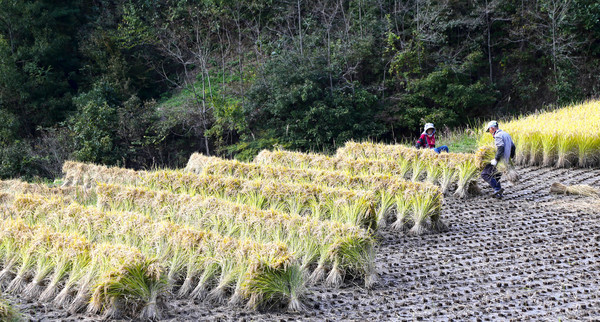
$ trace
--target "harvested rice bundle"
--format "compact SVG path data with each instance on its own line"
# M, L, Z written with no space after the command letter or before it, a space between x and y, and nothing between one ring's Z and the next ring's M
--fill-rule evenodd
M374 207L377 199L373 192L360 190L351 190L339 188L331 188L305 183L287 183L274 180L248 180L230 177L204 176L176 171L156 171L142 176L140 184L155 189L171 191L177 193L200 194L206 196L217 196L250 204L260 208L268 208L277 209L295 214L307 214L320 219L329 219L352 224L362 227L375 229L376 221Z
M294 213L309 213L315 217L333 219L373 228L378 223L382 223L389 206L376 212L375 206L380 199L372 193L356 191L350 191L345 189L320 187L310 184L287 184L269 180L260 182L210 176L197 176L171 171L157 171L155 172L144 172L137 176L128 175L121 177L116 176L111 181L135 182L139 184L146 184L158 189L166 189L178 192L199 193L237 199L263 208L268 207L275 208ZM370 165L362 164L362 169L367 169ZM377 159L375 162L383 163Z
M315 162L320 169L344 171L354 175L389 174L400 178L407 177L410 172L412 181L427 179L428 162L440 162L441 166L453 167L452 171L447 170L443 189L448 190L452 180L456 180L460 190L458 194L465 197L469 195L469 191L478 192L477 182L473 177L469 177L462 181L458 181L460 173L464 174L473 172L465 169L464 160L471 159L470 163L474 162L474 155L455 153L449 153L438 154L429 150L420 150L398 145L389 146L381 144L361 143L354 143L362 149L360 153L353 155L350 149L344 150L335 157L330 157L328 162ZM272 152L263 150L254 162L293 167L312 156L296 152L278 151ZM375 156L379 159L361 159L363 155ZM376 151L371 154L363 152L369 145L371 150ZM437 172L429 177L438 177ZM435 173L439 170L431 168Z
M496 149L494 147L487 145L479 147L475 155L477 166L480 170L484 168L489 164L491 160L495 158ZM500 162L497 167L497 168L502 174L506 176L507 180L514 184L520 180L520 176L514 167L511 160L511 164L507 164L504 162Z
M131 269L134 265L142 275L147 276L150 271L161 270L158 266L146 265L147 261L137 250L125 246L91 243L79 236L72 233L61 233L41 224L30 226L20 220L5 219L0 226L0 242L2 246L18 244L19 267L16 271L16 275L6 291L23 293L13 285L24 283L24 295L33 298L41 295L43 300L50 300L54 298L43 295L47 293L56 294L59 284L55 279L62 283L62 289L55 299L56 303L69 304L70 311L74 312L82 310L87 306L89 310L97 313L101 312L107 317L116 317L125 314L143 319L153 319L160 316L158 310L149 311L157 298L146 298L146 289L161 285L161 277L157 274L141 280L131 274ZM104 285L97 285L102 280L106 283L120 283L123 287L108 292ZM52 278L44 291L40 281ZM23 275L32 276L32 281L27 286ZM74 290L76 294L71 302L70 295ZM28 266L28 271L22 268Z
M111 209L143 212L153 217L166 218L201 229L207 229L238 237L248 237L261 242L271 242L279 240L285 243L300 260L302 269L307 271L310 266L319 263L318 272L313 275L313 279L317 280L324 275L326 267L337 261L345 274L356 277L364 278L367 287L371 287L375 273L372 255L374 240L366 231L355 226L327 220L323 221L308 217L284 213L274 210L262 210L249 206L211 197L206 198L199 196L192 197L188 195L175 194L163 191L154 191L141 188L110 185L98 185L98 203ZM348 258L349 253L341 251L347 248L353 248L352 257ZM332 250L332 244L338 244L343 241L336 251Z
M281 150L271 151L267 150L263 150L255 157L254 161L255 163L264 164L280 165L298 168L315 168L329 170L336 169L336 163L340 160L335 158L329 157L322 154L308 153L296 152Z
M472 194L478 194L478 188L476 183L479 173L478 167L474 158L470 157L467 157L460 161L459 161L456 172L457 182L457 189L454 194L456 196L460 198L465 198Z
M436 153L431 149L418 149L402 145L392 145L388 144L364 142L360 143L353 142L349 142L337 150L336 157L354 160L360 160L364 155L374 159L387 160L394 160L396 161L404 159L410 160L413 163L418 162L425 163L424 168L430 162L439 162L450 163L450 161L461 161L473 156L469 154L459 153ZM458 164L445 164L448 166L458 166ZM417 175L413 173L413 178Z
M222 159L217 157L207 156L196 152L191 155L185 168L184 167L184 171L188 172L192 172L198 174L202 173L202 170L208 165L221 161Z
M274 151L262 150L255 158L253 162L265 164L275 164L284 165L292 167L303 168L335 169L338 159L329 157L323 154L295 152L280 150Z
M32 184L19 180L0 180L0 192L15 194L26 194L30 193L35 194L42 194L46 196L59 196L67 198L73 198L83 203L87 203L90 201L95 199L94 193L88 190L78 186L68 187L51 187L41 184Z
M80 303L87 305L87 311L91 313L104 312L105 316L112 318L120 317L124 314L131 316L137 316L140 320L157 319L162 318L161 310L157 303L159 295L164 291L166 284L164 269L159 263L144 256L137 248L113 243L101 243L94 246L90 252L91 258L87 273L83 278L78 290L78 294L71 306L71 311L76 311ZM83 301L79 301L81 292L87 293L91 285L91 299Z
M441 198L441 194L425 194L413 193L411 197L413 199L412 206L412 221L414 222L414 226L409 230L409 234L416 235L422 235L432 231L442 231L447 228L439 221L431 220L432 217L438 216L441 211L440 206L439 198Z
M200 174L221 176L226 175L238 178L267 180L274 179L286 179L301 183L310 183L330 187L343 187L362 190L369 190L375 192L378 197L376 208L378 227L383 227L389 214L393 213L395 205L395 196L403 197L405 190L415 190L424 193L437 193L435 186L424 183L415 183L396 178L390 175L379 174L363 175L352 175L347 172L312 169L302 169L279 166L272 166L267 164L245 163L233 160L225 160L213 157L205 157L195 153L197 164L201 164L194 169ZM437 177L441 176L443 167L441 161L433 163L436 169L428 171L428 178L432 181L437 181ZM374 160L377 164L385 164L385 162ZM210 160L203 163L197 160Z
M581 195L593 197L600 198L600 190L595 188L588 185L566 185L559 183L553 183L550 188L550 193L564 194L568 194Z
M235 289L232 301L237 303L244 299L249 299L254 294L246 292L241 283L247 282L244 277L250 265L249 259L259 257L269 261L286 261L285 269L300 269L286 248L278 243L261 244L248 240L240 240L210 232L198 230L166 221L153 221L150 217L134 213L106 212L90 207L85 207L74 203L65 208L61 203L34 196L22 196L17 199L38 199L42 202L14 202L14 208L17 213L24 211L31 214L30 220L44 221L53 227L70 231L77 231L88 236L93 240L107 240L113 242L120 242L137 247L145 253L163 262L167 271L166 276L169 286L173 287L180 278L192 281L198 281L197 285L189 287L192 296L198 298L206 298L217 303L223 303L228 290ZM289 290L297 286L284 279L290 276L285 270L273 270L268 272L271 282L288 285L287 294L301 295L301 290ZM110 275L107 282L101 282L102 288L107 292L118 291L121 287L118 283L113 285ZM105 295L93 293L99 300L92 299L91 311L99 309L98 303L104 303ZM83 298L80 296L71 306L72 311L81 308ZM39 203L38 209L25 208L21 209L20 205ZM279 298L290 302L296 300L283 294L278 294ZM148 288L149 296L157 294L157 288ZM274 248L279 249L276 257L269 256ZM140 272L134 266L131 273ZM149 312L157 312L154 308ZM263 297L265 294L255 294ZM139 278L148 277L139 275Z
M491 160L495 158L496 153L496 149L493 147L489 145L485 145L480 147L479 147L475 154L476 164L478 169L482 169L486 167L485 166L489 164Z
M402 159L415 160L429 153L429 149L421 150L410 148L400 145L395 145L367 142L358 142L350 141L345 143L345 145L337 150L336 157L348 159L390 159L395 160Z
M145 171L137 171L129 169L114 167L109 167L87 163L83 163L71 161L66 161L63 165L64 180L63 187L74 186L82 186L87 189L94 187L98 182L111 183L134 183L138 180L138 176L145 173Z

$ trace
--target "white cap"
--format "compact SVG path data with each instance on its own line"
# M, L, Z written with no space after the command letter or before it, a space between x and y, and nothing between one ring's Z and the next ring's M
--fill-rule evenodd
M424 129L425 133L428 129L433 129L435 130L434 124L432 123L426 123L424 127Z
M499 127L498 122L494 120L495 121L491 121L487 124L486 131L487 131L492 127L497 128Z

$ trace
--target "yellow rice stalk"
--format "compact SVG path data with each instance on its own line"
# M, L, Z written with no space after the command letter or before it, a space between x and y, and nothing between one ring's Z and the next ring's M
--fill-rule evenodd
M457 189L454 194L460 198L466 198L470 194L469 189L473 189L476 181L479 174L479 170L476 163L477 161L472 158L465 158L458 166L456 174L458 179L457 185L458 185Z
M302 168L311 168L332 169L336 169L336 159L320 154L295 152L280 150L274 151L262 150L255 158L254 162L265 164L277 164ZM293 155L294 159L290 159L290 155Z
M318 156L296 152L282 151L262 151L255 161L256 163L275 165L294 168L309 158L314 157L314 163L316 168L323 170L336 171L344 171L354 176L361 175L390 175L400 179L408 175L407 167L418 170L416 174L412 171L412 178L417 179L421 177L422 172L427 166L426 160L442 161L444 166L458 167L460 162L471 155L465 154L451 153L437 154L429 150L418 150L398 145L387 145L381 144L362 143L353 145L362 148L355 154L351 154L349 149L340 148L336 157ZM379 159L365 159L354 157L364 155L375 156ZM363 151L370 145L374 146L368 150L373 150L373 154Z
M531 148L531 144L529 140L527 140L526 135L519 132L515 133L510 133L516 148L514 163L520 165L527 165L529 161L529 152Z
M457 161L440 161L438 162L447 164L440 166L440 171L438 181L440 187L440 191L443 195L447 194L450 189L450 185L455 181L455 170L456 166L454 163Z
M443 168L448 166L447 164L440 160L436 160L434 159L427 162L426 165L427 174L426 178L426 182L430 183L430 184L434 185L439 183L438 181L441 176L442 170Z
M184 171L188 172L192 172L197 174L201 174L203 169L208 165L219 162L223 159L217 157L207 156L196 152L191 155L185 168L184 167Z
M542 142L542 155L543 153L542 162L542 166L547 167L553 166L557 161L558 140L558 136L555 132L551 134L546 136L546 137Z
M537 113L500 124L500 128L511 134L517 149L516 163L534 165L541 164L546 166L569 167L574 166L585 167L596 166L600 164L600 158L596 157L600 149L600 101L592 100L579 104L571 105L555 110ZM486 133L482 139L485 143L492 141L492 137Z
M572 134L566 134L559 137L557 146L558 156L556 166L559 167L568 167L576 165L579 150L577 146L578 144L577 137Z
M32 184L19 180L0 180L0 192L14 194L42 194L46 196L58 196L66 198L74 198L80 202L85 203L95 198L92 192L81 187L51 187L41 184Z
M413 201L412 196L412 192L406 191L402 197L396 197L396 219L392 225L393 229L401 231L408 231L414 224L410 216L412 209L412 203Z
M475 154L476 164L477 168L481 170L490 163L491 160L495 158L496 150L497 149L489 145L485 145L479 147Z
M469 158L474 163L474 156L469 154L455 153L449 153L437 154L430 149L418 150L408 146L382 144L365 142L361 143L348 142L345 146L339 149L334 157L327 157L331 162L317 162L318 166L330 170L343 170L352 173L379 173L404 176L406 172L402 164L401 160L409 160L412 168L412 181L421 179L422 171L426 169L429 162L439 162L443 166L453 167L454 172L459 173L459 168L464 168L463 161ZM274 152L262 151L262 157L256 162L266 162L293 167L301 161L313 155L293 152L278 151ZM469 180L468 183L472 188L476 188L476 180ZM374 159L362 159L368 157ZM323 160L324 156L318 159Z
M415 225L410 229L409 234L416 235L423 235L434 229L439 230L444 230L446 227L433 227L432 223L429 219L435 216L435 214L441 212L440 205L438 198L442 195L432 195L430 194L426 195L414 193L411 197L415 200L412 204L413 210L413 214L412 219Z
M600 132L595 134L590 134L588 138L579 141L578 150L578 167L587 167L600 164Z
M288 184L275 181L254 181L206 176L199 176L192 174L173 171L137 172L131 170L91 165L80 166L73 162L65 164L65 173L75 168L79 173L71 177L94 177L93 186L100 182L110 182L148 185L155 188L195 194L213 195L230 198L237 198L259 193L269 200L269 206L282 205L289 211L300 213L304 212L315 213L310 208L315 205L314 200L346 200L355 207L361 208L363 210L350 213L338 211L329 204L325 204L322 209L329 209L325 217L370 227L375 220L372 203L377 198L372 193L364 191L352 191L345 189L320 187L310 184ZM111 175L95 175L106 173Z
M23 319L19 312L16 308L12 306L10 302L6 300L2 297L0 297L0 321L13 322L18 322L22 320L24 320Z
M393 145L368 142L358 142L350 141L345 143L345 145L337 150L335 157L351 159L361 159L365 158L370 159L378 159L382 158L389 159L405 159L412 160L417 159L421 156L430 152L429 150L419 150L399 145Z
M541 165L543 158L543 147L542 143L543 139L543 135L540 131L536 131L531 133L529 137L532 140L529 144L530 151L529 152L529 165ZM558 148L560 152L560 150L560 146Z

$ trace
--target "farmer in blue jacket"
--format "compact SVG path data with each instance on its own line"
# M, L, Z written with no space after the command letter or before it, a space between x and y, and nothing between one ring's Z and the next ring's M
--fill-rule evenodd
M488 123L486 130L494 137L495 146L498 148L494 159L491 160L489 164L486 165L481 174L482 179L489 183L494 190L493 197L502 199L504 190L501 186L500 182L501 174L496 167L499 162L504 162L508 165L511 158L513 158L515 154L515 146L510 135L506 132L499 129L498 121L492 121Z
M448 147L444 145L437 148L435 146L435 128L433 123L427 123L424 127L424 131L421 135L417 141L415 145L417 149L424 148L428 148L433 149L436 153L440 153L442 151L449 152Z

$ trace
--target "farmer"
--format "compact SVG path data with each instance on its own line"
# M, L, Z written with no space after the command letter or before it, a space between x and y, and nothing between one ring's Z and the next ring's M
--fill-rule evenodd
M493 136L497 150L495 158L491 160L489 164L486 165L481 174L482 179L489 183L494 190L493 197L498 198L502 198L504 189L501 186L500 182L501 174L496 167L499 161L509 164L511 158L513 158L515 154L515 146L510 135L506 132L499 129L498 121L490 121L487 126L486 130Z
M448 147L444 145L437 148L435 146L435 128L433 123L427 123L424 127L424 131L419 138L416 143L416 149L424 148L428 148L433 149L436 153L440 153L442 151L449 152Z

